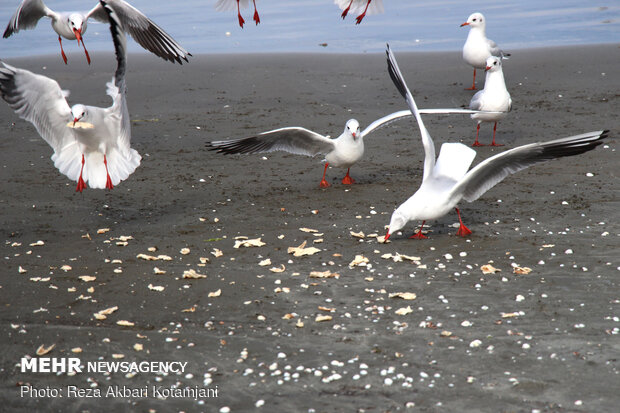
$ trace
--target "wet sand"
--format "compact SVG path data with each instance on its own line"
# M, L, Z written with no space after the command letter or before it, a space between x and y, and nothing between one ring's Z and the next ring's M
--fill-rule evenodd
M393 124L366 138L366 157L350 170L356 185L341 185L345 170L329 168L330 189L320 189L321 159L280 153L227 157L206 150L204 142L248 135L284 126L301 126L338 137L347 119L355 117L363 125L406 106L388 77L384 55L261 55L199 56L180 68L145 55L130 55L128 78L133 147L144 157L140 168L112 191L90 190L75 194L75 185L53 167L50 147L3 103L0 108L2 182L0 188L3 269L0 284L1 317L0 396L9 411L217 411L322 412L355 411L612 411L618 406L620 289L618 156L620 63L617 45L515 51L503 67L514 109L498 127L497 139L505 148L480 147L475 163L509 147L600 129L612 130L607 143L584 155L548 162L511 176L474 202L459 205L465 222L474 233L466 239L455 236L455 213L430 223L427 241L407 239L420 223L412 223L385 245L368 235L384 235L392 211L420 184L423 158L418 130L413 120ZM471 70L457 53L398 53L397 59L420 107L462 107L470 101ZM57 55L8 62L50 76L72 92L69 102L108 105L104 83L111 78L115 63L110 55L95 55L90 68L76 52L66 68ZM95 361L187 361L183 374L20 373L20 359L54 343L46 357L80 357L82 364ZM426 116L426 124L437 146L446 141L474 142L475 123L466 116ZM105 391L110 386L148 388L148 397L74 398L67 395L67 386ZM217 397L157 399L150 386L217 389ZM60 389L64 397L21 397L19 385ZM296 258L286 250L306 242L321 252ZM264 246L233 248L238 237L261 238ZM493 125L482 124L481 142L490 143ZM170 260L146 261L137 255L168 255ZM389 296L395 292L416 293L414 301ZM99 321L93 314L112 307L119 308ZM480 267L489 263L502 272L483 274ZM365 265L349 266L358 254L369 260ZM513 266L532 268L530 274L513 274ZM183 278L184 271L193 270L207 278ZM388 254L418 257L395 262ZM312 271L340 277L311 278Z

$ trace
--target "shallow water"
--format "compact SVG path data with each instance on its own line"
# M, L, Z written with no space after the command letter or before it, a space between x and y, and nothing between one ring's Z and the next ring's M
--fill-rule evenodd
M235 12L216 12L214 8L215 0L183 0L172 2L164 1L132 0L131 3L155 21L192 53L305 52L382 52L387 41L400 51L426 50L459 50L464 42L468 29L459 27L473 11L483 12L487 18L487 34L504 49L616 42L620 41L620 4L616 1L606 0L591 2L576 0L555 1L551 0L499 2L477 1L422 1L384 0L385 14L367 16L360 26L354 24L354 14L341 21L339 10L331 0L257 1L262 23L258 26L253 25L251 8L242 12L247 22L244 30L238 26ZM21 32L8 39L0 39L0 58L54 53L58 51L57 37L53 33L48 21L42 20L35 29ZM91 22L86 39L88 50L112 50L109 34L102 24ZM74 0L46 0L46 5L55 10L78 10L89 2ZM0 22L7 23L19 4L19 0L1 0L0 5ZM135 42L130 42L129 51L142 50ZM67 51L77 52L76 44L67 45Z

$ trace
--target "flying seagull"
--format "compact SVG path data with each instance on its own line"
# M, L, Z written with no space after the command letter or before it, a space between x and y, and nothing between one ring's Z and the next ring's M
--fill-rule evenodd
M404 97L415 116L420 130L425 153L423 180L419 189L406 201L397 208L392 215L385 239L389 239L393 233L403 228L411 220L422 220L422 227L411 238L427 238L420 232L426 220L437 219L447 214L452 208L456 209L460 224L457 235L466 236L472 232L463 224L457 205L462 198L471 203L508 176L537 163L561 157L577 155L591 150L602 143L609 131L602 130L541 143L528 144L506 151L485 160L469 171L469 168L476 154L474 150L460 143L444 143L441 148L439 157L435 160L435 150L433 141L423 122L414 100L406 84L391 50L388 45L387 51L388 71L400 94Z
M371 15L376 14L383 13L384 11L382 0L334 0L334 3L343 11L341 16L344 20L349 12L360 14L356 17L356 24L360 24L366 15L367 14Z
M244 9L249 7L249 0L218 0L215 5L216 11L228 11L233 10L236 8L238 16L238 21L241 28L243 28L245 21L241 15L240 10L242 8ZM254 12L253 19L257 26L260 22L260 17L257 11L256 4L256 0L252 0L254 8Z
M117 62L117 68L112 81L107 83L107 93L113 100L111 107L101 108L79 104L69 107L66 98L70 92L61 90L57 82L50 78L8 65L3 62L0 68L0 95L20 117L32 123L42 137L55 151L51 158L57 168L72 180L77 181L76 191L82 192L86 187L111 189L134 172L140 163L141 157L138 152L130 147L130 120L125 97L126 41L117 10L108 4L114 1L101 1L102 9L108 14Z
M91 17L104 23L108 23L108 15L104 10L103 6L99 3L88 12L57 12L48 8L42 0L23 0L8 24L3 36L7 38L23 29L33 29L42 17L50 17L52 27L57 34L60 45L62 57L66 65L67 59L62 44L62 38L78 41L78 47L81 42L89 65L91 60L83 39L87 26L87 21ZM183 60L187 62L187 57L192 56L162 29L138 10L125 1L121 0L108 0L107 5L114 10L123 30L129 34L144 48L165 60L182 64Z

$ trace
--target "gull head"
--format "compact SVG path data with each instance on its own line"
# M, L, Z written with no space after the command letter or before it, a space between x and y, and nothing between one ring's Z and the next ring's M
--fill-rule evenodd
M384 240L388 240L391 234L400 230L406 225L408 221L401 212L399 207L399 209L395 210L391 217L390 223Z
M79 45L82 40L82 36L83 26L84 20L82 15L78 13L73 13L68 16L67 22L71 30L75 35Z
M348 120L345 126L344 133L348 133L352 136L354 140L360 137L361 135L360 130L360 126L358 121L354 119L349 119L351 120Z
M87 114L86 108L84 105L80 104L75 104L77 105L72 106L71 111L73 118L73 122L74 126L79 121L85 120L84 119Z
M490 72L501 71L502 69L502 65L501 58L496 56L491 56L487 59L486 64L485 72Z
M469 26L473 28L480 27L484 28L486 23L485 18L482 14L477 12L470 15L465 23L461 24L461 27L465 26Z

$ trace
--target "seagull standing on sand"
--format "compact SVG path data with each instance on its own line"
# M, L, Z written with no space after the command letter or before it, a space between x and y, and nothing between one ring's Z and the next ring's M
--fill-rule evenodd
M503 146L495 143L495 138L497 122L505 117L507 113L511 110L512 102L509 92L507 90L503 74L501 57L492 56L487 59L485 68L486 74L484 88L476 93L471 100L469 107L473 110L483 111L492 113L480 113L472 114L471 118L477 121L476 140L472 146L483 146L478 140L480 125L481 122L494 122L492 146Z
M381 127L385 126L395 120L407 116L406 112L399 112L377 119L361 132L358 121L354 119L347 120L344 131L338 138L333 139L301 127L287 127L265 132L251 137L221 141L214 141L207 144L208 148L224 154L248 154L265 152L282 151L301 155L314 156L320 154L325 154L325 165L320 187L325 188L331 186L325 179L327 169L329 165L347 168L346 176L342 179L342 183L346 185L356 183L349 175L351 166L360 160L364 153L364 137Z
M384 11L382 0L334 0L334 3L343 11L341 16L344 20L349 12L356 13L361 13L356 18L356 24L360 24L366 15L366 14L370 15L383 13Z
M243 28L245 21L240 13L240 8L244 9L249 7L249 0L218 0L215 5L216 11L220 12L223 11L228 11L236 9L238 14L238 21L241 28ZM256 0L252 0L254 7L254 14L253 19L257 26L260 22L260 18L256 6Z
M107 93L113 100L112 107L102 108L77 104L70 108L65 98L69 92L61 90L57 82L47 77L1 63L5 67L0 67L0 95L20 117L32 123L43 138L55 150L51 158L58 169L72 180L77 181L76 191L82 192L86 187L86 182L92 188L104 188L111 189L121 181L127 178L140 164L141 157L135 149L130 148L130 120L125 99L126 41L119 18L114 8L102 0L102 8L108 15L117 61L117 67L113 80L107 84Z
M487 38L485 33L486 21L485 17L480 13L474 13L469 16L467 21L460 26L469 26L470 30L466 41L463 48L463 58L469 65L473 66L473 78L472 87L467 90L476 90L475 84L476 74L476 69L485 69L487 59L491 56L496 56L502 58L510 55L502 51L495 42Z
M412 238L426 238L421 231L426 220L441 218L453 208L457 211L460 225L457 235L466 236L472 232L463 224L457 204L462 198L471 203L508 176L537 163L561 157L576 155L589 151L601 144L609 131L597 131L541 143L535 143L518 147L504 152L487 159L468 171L477 152L461 143L443 143L439 156L435 161L434 144L430 135L425 127L415 102L403 78L394 56L388 45L388 70L392 79L400 93L406 100L418 123L425 152L423 180L419 189L392 213L389 227L385 237L386 241L395 232L403 228L411 220L422 220L422 226Z
M89 65L91 61L83 39L87 26L87 21L91 17L104 23L108 23L108 16L99 2L92 10L85 12L56 12L48 8L42 0L23 0L8 24L3 36L7 38L21 30L34 28L42 17L50 17L52 27L57 34L63 60L67 64L67 58L62 46L62 37L69 40L78 40L78 47L81 41ZM182 64L182 60L188 61L187 57L192 55L183 48L168 34L138 10L123 0L107 0L108 6L114 10L124 30L129 34L145 49L166 60Z

